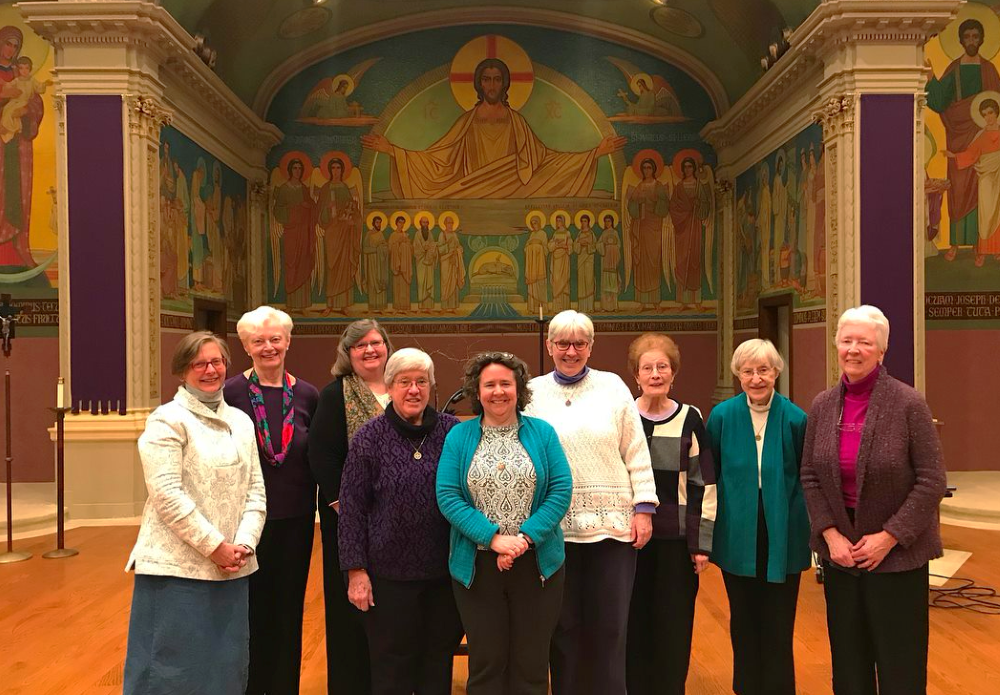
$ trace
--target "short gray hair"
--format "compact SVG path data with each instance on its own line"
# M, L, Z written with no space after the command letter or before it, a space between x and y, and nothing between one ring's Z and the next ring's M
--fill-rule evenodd
M750 339L740 344L735 350L731 362L731 370L734 375L739 377L741 368L748 362L762 361L766 362L779 373L784 369L784 361L780 354L771 341L764 339Z
M267 323L277 323L288 338L293 328L293 322L291 318L286 312L266 305L262 305L251 311L244 313L237 323L236 328L239 339L245 343L249 336L260 329Z
M848 323L859 323L874 328L879 349L883 352L887 351L890 327L888 319L880 309L872 305L861 305L861 306L849 308L842 313L838 320L835 341L839 341L840 333L843 326Z
M387 361L384 374L384 383L388 386L392 386L395 378L399 373L414 370L424 371L432 386L435 384L434 367L433 361L428 354L418 348L402 348L394 353Z
M575 334L584 336L590 344L594 342L594 326L592 321L586 314L570 309L557 314L549 321L548 339L552 341L563 339Z
M349 350L359 341L372 330L378 331L385 343L387 357L393 354L392 344L384 328L375 319L362 319L350 323L343 332L337 348L335 361L331 369L331 374L336 378L354 373Z

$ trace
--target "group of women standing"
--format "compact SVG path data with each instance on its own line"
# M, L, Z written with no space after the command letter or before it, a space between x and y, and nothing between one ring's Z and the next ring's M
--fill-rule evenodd
M546 345L555 369L531 380L524 361L506 352L482 352L467 363L462 387L477 417L461 422L429 405L436 374L430 356L414 348L393 351L388 334L374 319L353 322L340 339L332 382L320 393L284 369L292 322L285 313L264 306L241 318L237 331L254 367L227 380L226 344L205 331L182 339L172 365L183 383L176 397L151 415L139 447L150 494L133 557L136 574L124 692L298 693L303 604L312 540L317 481L323 546L329 693L449 695L453 655L464 632L469 650L469 694L548 693L550 679L553 695L684 693L699 577L710 561L721 568L730 605L734 693L794 694L793 632L800 575L810 564L810 543L823 562L836 694L925 693L927 646L927 561L942 552L935 510L945 488L940 449L924 399L880 367L888 339L888 320L873 306L848 310L840 320L836 342L843 380L816 399L810 417L773 388L784 362L769 341L753 340L740 344L731 361L744 393L715 406L706 425L697 409L671 396L681 354L669 336L646 333L632 342L626 361L640 393L636 399L620 377L588 366L596 337L589 317L569 309L551 319Z

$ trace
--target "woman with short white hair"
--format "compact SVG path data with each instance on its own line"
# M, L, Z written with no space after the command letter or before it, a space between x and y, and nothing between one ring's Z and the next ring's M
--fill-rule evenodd
M926 692L929 622L927 598L928 561L943 554L937 508L947 485L940 444L928 405L915 389L891 377L881 364L888 346L889 322L881 310L868 304L846 310L839 319L836 337L838 362L843 374L838 384L817 396L812 405L803 454L802 479L812 526L811 544L822 560L833 673L833 691L838 695L870 693L919 695Z
M252 364L251 368L226 380L224 391L226 403L246 413L254 423L257 446L267 494L267 517L257 550L261 570L251 576L249 592L250 610L250 667L246 695L263 695L267 693L295 693L299 691L304 600L314 535L316 504L316 483L310 471L308 459L308 435L320 396L315 386L293 376L284 366L294 323L286 312L264 305L244 314L237 323L237 333Z
M348 600L363 613L371 661L371 686L373 695L396 695L414 693L425 695L451 695L452 655L462 636L462 628L451 585L448 563L450 526L436 504L436 474L445 436L459 422L454 416L436 411L428 403L434 383L434 364L424 351L409 347L394 352L385 365L385 384L392 399L383 413L361 426L351 442L340 488L339 548L341 569L348 574Z
M775 383L785 364L769 340L751 339L736 347L730 369L739 379L744 392L713 407L706 426L716 467L718 505L711 560L721 568L730 606L730 628L733 653L733 690L741 695L795 695L793 633L801 572L810 566L811 558L808 545L809 525L799 474L806 423L806 413L774 389Z
M587 365L594 341L594 326L588 315L567 309L551 319L546 347L554 363L553 372L530 380L532 399L524 413L548 421L557 432L572 472L573 492L570 507L562 523L566 544L564 605L550 646L553 695L619 694L625 692L626 634L638 550L649 541L652 531L651 518L658 503L648 449L640 416L629 389L617 374L592 369Z

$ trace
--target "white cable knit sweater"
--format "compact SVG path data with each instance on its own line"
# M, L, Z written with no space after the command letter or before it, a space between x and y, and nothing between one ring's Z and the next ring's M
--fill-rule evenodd
M551 373L531 379L532 399L524 413L547 420L556 430L572 470L573 482L572 503L561 525L567 542L597 542L608 538L628 542L631 538L631 524L635 505L642 503L658 503L649 455L639 414L632 396L624 382L616 374L591 369L587 376L576 384L566 385L558 384Z

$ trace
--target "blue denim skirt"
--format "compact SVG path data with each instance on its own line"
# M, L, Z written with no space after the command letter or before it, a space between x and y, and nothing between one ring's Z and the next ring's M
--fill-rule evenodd
M124 695L243 695L247 684L249 656L248 598L249 577L220 581L211 581L136 574L124 671Z

